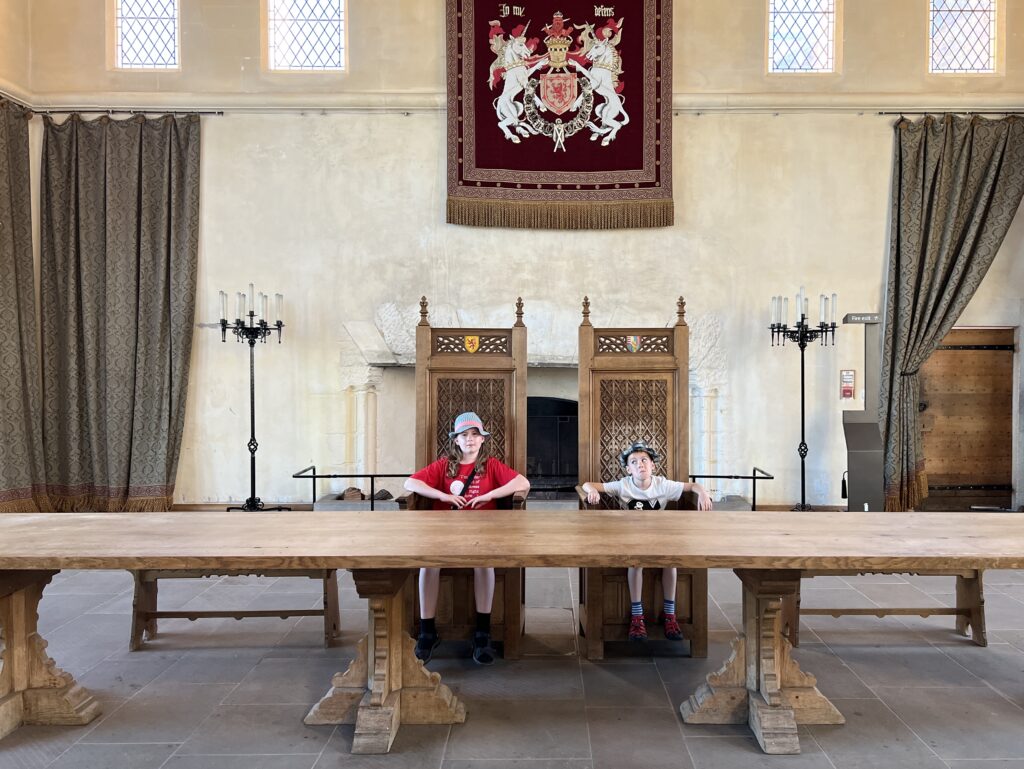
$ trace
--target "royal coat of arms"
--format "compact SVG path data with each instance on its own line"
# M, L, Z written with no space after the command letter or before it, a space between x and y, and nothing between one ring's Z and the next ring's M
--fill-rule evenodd
M480 340L479 335L464 335L464 348L469 353L476 353L480 347Z
M622 59L617 47L622 39L623 18L576 24L559 12L542 29L544 37L528 37L530 23L518 24L506 32L499 20L489 21L489 46L495 57L489 68L489 88L500 93L493 102L498 126L505 138L517 144L530 137L545 136L553 142L553 151L566 151L566 140L585 130L603 147L609 146L629 120L623 96ZM542 43L545 50L537 51Z

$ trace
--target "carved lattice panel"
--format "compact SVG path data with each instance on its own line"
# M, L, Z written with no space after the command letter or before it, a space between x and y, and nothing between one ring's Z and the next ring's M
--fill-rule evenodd
M598 435L599 439L598 478L604 481L621 478L624 474L619 464L619 453L633 441L642 440L662 452L662 461L656 468L655 473L667 475L669 442L669 382L665 380L619 379L604 379L600 381Z
M673 337L669 334L659 334L655 335L597 335L596 353L664 353L671 354L673 350Z
M463 353L467 354L484 353L510 354L510 335L506 334L498 335L439 335L434 338L434 353Z
M452 427L455 417L466 411L475 411L482 419L485 429L491 433L487 448L489 455L509 464L506 454L506 400L507 394L505 378L436 378L436 391L435 456L441 456L446 453L449 442L448 434Z

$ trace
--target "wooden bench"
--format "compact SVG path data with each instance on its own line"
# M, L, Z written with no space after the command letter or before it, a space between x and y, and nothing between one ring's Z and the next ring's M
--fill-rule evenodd
M58 569L352 569L358 593L368 599L370 626L348 671L334 675L330 690L305 718L307 723L355 722L353 753L387 753L401 723L460 723L467 717L464 704L414 657L414 640L408 635L405 594L418 567L468 567L483 563L507 567L681 566L688 568L733 568L743 583L743 631L733 642L733 654L679 709L688 723L747 723L767 753L799 753L798 724L843 723L843 716L790 657L791 646L781 632L781 603L796 591L802 570L1024 569L1024 516L996 513L837 513L819 517L800 513L719 512L712 516L686 511L564 511L537 509L526 511L398 512L267 513L258 517L226 513L81 514L11 514L0 517L0 632L4 645L0 678L0 737L25 724L86 724L99 714L100 705L46 654L46 643L37 630L37 607L46 584Z
M952 571L948 569L928 570L918 569L908 573L918 576L934 576L955 577L955 598L956 604L955 608L939 607L801 608L801 594L800 585L783 607L783 628L793 647L799 646L800 616L875 616L880 618L887 616L954 616L956 632L969 637L979 646L988 646L985 622L983 579L983 569L963 569ZM820 576L857 576L869 574L892 574L900 572L869 570L804 570L800 572L801 580Z

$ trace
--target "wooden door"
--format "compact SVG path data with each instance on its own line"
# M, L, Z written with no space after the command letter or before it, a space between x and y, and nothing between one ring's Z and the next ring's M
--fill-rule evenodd
M962 328L951 331L921 369L921 421L929 496L922 505L923 510L968 510L972 505L1010 507L1012 494L1012 399L1014 332L1012 328L982 329Z

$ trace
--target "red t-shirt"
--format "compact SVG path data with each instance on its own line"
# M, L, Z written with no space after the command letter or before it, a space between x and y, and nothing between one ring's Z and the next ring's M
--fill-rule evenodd
M520 474L495 458L487 458L484 473L475 473L469 488L459 492L467 501L505 485ZM441 458L409 477L422 481L434 489L450 494L456 493L451 489L451 484L456 481L463 485L474 467L473 463L459 465L455 478L447 476L448 458ZM451 510L451 505L439 500L433 500L432 510ZM475 509L496 509L497 505L495 500L491 500Z

